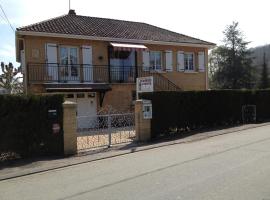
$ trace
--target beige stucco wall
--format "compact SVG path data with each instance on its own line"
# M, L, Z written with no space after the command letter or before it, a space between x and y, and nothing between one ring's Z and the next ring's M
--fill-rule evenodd
M79 62L82 63L81 45L91 45L93 50L93 65L108 65L108 48L109 42L99 41L84 40L74 39L70 39L47 37L41 37L25 36L24 39L25 43L25 47L26 63L34 62L42 63L46 63L45 56L45 43L53 43L58 45L73 46L77 46L79 49ZM177 68L177 51L194 52L195 56L195 64L196 70L198 67L198 52L205 51L205 55L209 55L208 54L208 49L204 48L185 47L179 46L153 45L146 45L150 50L166 52L164 51L169 50L173 51L173 72L169 72L163 73L164 76L180 87L184 90L203 90L207 89L207 70L204 72L198 72L198 69L193 73L178 72L176 68ZM137 56L137 62L138 66L142 66L142 54L140 51ZM163 53L163 68L165 68L165 53ZM30 87L29 92L37 92L37 90L30 90L34 87ZM206 56L205 61L207 67L207 62L208 58ZM37 55L37 51L38 53L38 58ZM102 57L102 59L99 58Z
M107 49L109 42L92 41L88 40L67 39L63 38L45 37L41 37L25 36L24 39L25 45L25 49L26 63L36 62L39 63L44 63L46 62L45 51L45 46L47 43L51 43L59 45L68 46L74 46L79 48L79 63L82 63L82 51L81 47L84 45L88 45L92 46L93 50L93 65L106 65L108 64ZM37 49L39 53L39 58L35 57L34 53ZM99 59L99 55L103 57L103 59Z
M151 51L159 51L164 52L167 50L169 50L173 52L173 71L171 72L162 73L162 75L166 77L171 81L184 90L204 90L208 89L207 82L207 75L208 53L208 49L204 48L203 48L196 47L198 48L191 47L177 46L155 45L146 45L149 49ZM189 72L178 72L177 69L177 52L179 51L189 52L193 52L195 56L195 71L191 73ZM206 68L205 72L199 72L198 69L198 53L202 51L204 51L206 56L205 59L205 64ZM141 66L142 64L142 54L138 54L138 65ZM163 67L164 70L165 68L165 53L163 53L162 61Z
M103 103L103 107L110 105L115 109L122 112L133 112L134 110L134 103L132 100L132 91L136 91L135 84L128 84L124 83L126 84L111 84L111 86L112 90L106 93Z

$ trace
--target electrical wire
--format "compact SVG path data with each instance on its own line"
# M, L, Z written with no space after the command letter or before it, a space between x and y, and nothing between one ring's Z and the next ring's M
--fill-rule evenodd
M1 14L1 17L4 19L5 16L5 21L9 24L10 28L14 31L12 32L15 32L15 29L14 28L11 24L3 8L1 4L0 3L0 8L2 11L4 15L4 18Z

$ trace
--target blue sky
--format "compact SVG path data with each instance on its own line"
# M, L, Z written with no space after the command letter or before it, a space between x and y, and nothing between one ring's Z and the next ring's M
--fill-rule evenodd
M232 23L232 21L238 21L242 30L245 34L247 40L252 42L249 47L267 44L270 44L270 27L268 26L270 17L269 10L270 5L269 0L203 0L166 0L138 0L134 1L122 0L71 0L71 7L76 10L77 14L91 16L111 18L135 21L141 21L165 28L177 32L203 39L215 43L220 44L223 37L222 31L224 30L225 26ZM0 0L0 2L4 9L12 24L15 28L44 20L68 13L68 0ZM2 19L3 14L0 10L0 61L15 63L15 35L7 23Z

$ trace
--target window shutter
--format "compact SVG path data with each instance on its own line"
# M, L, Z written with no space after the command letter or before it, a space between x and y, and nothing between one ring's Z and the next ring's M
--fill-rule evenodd
M149 71L150 65L150 58L149 51L143 51L142 53L143 61L142 66L143 64L143 70L145 71Z
M166 53L166 71L173 71L173 62L172 64L173 57L172 59L173 55L171 50L168 50L164 53Z
M180 71L184 71L185 67L184 69L184 52L182 51L178 51L177 54L177 70Z
M83 63L83 67L84 81L88 82L92 82L93 78L93 74L92 57L92 47L90 46L82 46L82 51Z
M58 70L57 53L57 45L55 44L49 43L45 45L46 51L46 56L47 70L49 77L52 81L58 81Z
M205 53L203 52L199 52L198 54L199 66L199 70L200 72L204 72L205 70Z

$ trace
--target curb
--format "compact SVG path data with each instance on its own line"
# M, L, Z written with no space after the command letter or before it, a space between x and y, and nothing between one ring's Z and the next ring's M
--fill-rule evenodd
M120 152L115 152L120 149L112 147L112 151L100 152L99 152L95 154L91 154L79 155L68 158L63 158L66 159L74 159L72 160L68 163L64 164L63 163L52 165L54 166L48 167L39 167L32 169L22 171L24 172L18 173L13 173L7 174L0 176L0 181L2 181L17 178L35 174L41 173L53 170L55 170L87 163L115 157L134 153L153 149L178 144L183 144L188 143L195 142L218 136L233 133L239 132L247 130L261 127L270 125L270 123L266 123L262 124L256 124L251 126L245 127L236 127L232 128L237 130L230 130L222 132L225 129L214 131L209 131L209 133L214 132L218 132L211 135L205 135L201 137L198 137L199 134L208 133L206 132L202 132L197 134L197 137L188 139L189 138L180 139L173 141L161 142L163 143L149 144L145 143L143 144L139 144L139 146L134 146L129 149L125 150L121 150ZM84 157L85 156L91 157L89 159L79 160L74 160L80 158ZM108 156L103 154L108 153Z

